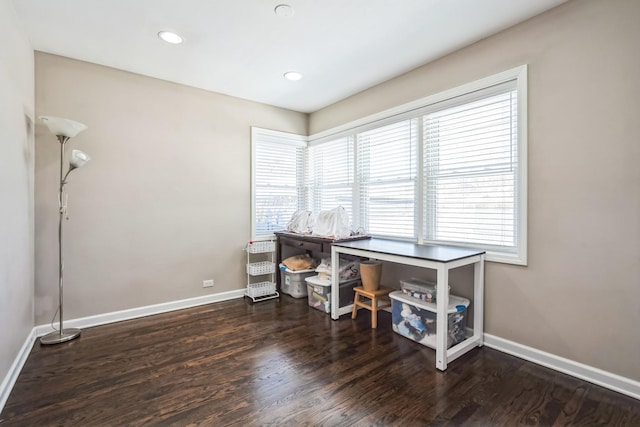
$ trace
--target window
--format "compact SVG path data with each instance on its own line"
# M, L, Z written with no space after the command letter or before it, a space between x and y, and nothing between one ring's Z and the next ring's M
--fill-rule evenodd
M362 119L308 138L308 149L296 139L295 144L271 141L265 143L264 151L254 149L255 178L254 197L257 233L270 233L283 227L296 209L308 209L315 213L342 205L349 213L354 231L361 227L373 236L429 243L481 248L487 251L487 260L526 265L526 65ZM260 140L253 144L260 150Z
M305 204L303 189L306 138L298 135L255 128L252 128L252 227L254 239L271 236L275 231L282 231L296 210L304 208Z
M416 201L416 179L417 161L416 157L417 137L417 120L409 119L357 134L359 200L360 226L373 235L385 237L415 238Z
M517 115L517 92L514 81L488 89L490 95L482 92L473 94L474 100L462 99L457 105L435 110L423 116L424 154L424 240L430 242L462 244L511 253L517 252L517 180L518 176Z
M308 209L315 213L325 210L332 209L339 206L343 206L352 221L354 217L353 206L354 164L354 146L352 137L345 137L308 148L308 155L306 172L307 180L307 203Z

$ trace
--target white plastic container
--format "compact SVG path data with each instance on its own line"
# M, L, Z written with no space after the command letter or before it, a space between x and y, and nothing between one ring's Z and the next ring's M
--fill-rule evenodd
M315 269L310 269L294 271L287 268L282 264L280 264L281 276L281 291L295 298L302 298L307 296L307 286L305 280L305 278L315 275Z
M322 279L317 275L305 278L307 285L308 300L309 306L326 313L331 313L331 280ZM362 283L358 278L340 283L340 291L339 306L341 307L353 304L354 298L353 288L360 285Z
M400 280L400 287L403 292L408 295L429 303L435 303L437 299L437 290L436 283L420 279L413 278L409 279L404 279Z
M421 344L435 349L436 345L437 317L436 303L429 303L405 294L401 291L394 291L389 294L392 304L392 329L397 333ZM447 349L465 339L466 313L470 303L468 299L449 294Z

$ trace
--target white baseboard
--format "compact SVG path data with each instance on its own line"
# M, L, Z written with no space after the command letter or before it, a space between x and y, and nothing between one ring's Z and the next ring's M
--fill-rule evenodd
M218 302L239 298L242 298L244 294L244 289L230 291L164 303L107 313L64 321L64 327L75 328L85 328L107 324L157 314ZM53 330L50 324L35 326L37 337L45 335Z
M511 341L485 333L484 336L484 345L488 347L549 368L595 384L631 397L636 399L640 399L640 382L609 372L549 353Z
M34 327L29 334L5 377L0 385L0 413L1 413L13 387L28 357L36 339L35 330ZM0 422L2 422L1 418Z

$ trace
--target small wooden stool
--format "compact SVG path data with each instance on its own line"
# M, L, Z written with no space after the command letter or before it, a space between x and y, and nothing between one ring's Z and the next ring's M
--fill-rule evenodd
M362 307L371 311L371 329L377 329L377 311L384 308L390 307L391 303L388 296L392 289L381 286L377 291L369 291L360 286L354 288L354 301L352 313L352 319L355 319L357 315L357 308ZM370 301L361 301L360 296L370 299ZM377 302L381 302L380 306Z

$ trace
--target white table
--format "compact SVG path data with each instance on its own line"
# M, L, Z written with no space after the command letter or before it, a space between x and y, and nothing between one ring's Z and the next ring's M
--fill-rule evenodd
M448 363L476 347L481 347L483 343L483 305L484 283L484 262L485 252L476 250L436 245L420 245L413 243L380 239L363 240L333 243L331 248L332 268L331 317L336 321L340 315L350 313L353 306L339 307L339 260L340 254L344 254L370 258L378 260L432 269L437 271L437 292L436 369L445 370ZM474 265L473 334L463 341L447 349L448 321L447 309L449 304L448 282L449 270L471 264Z

